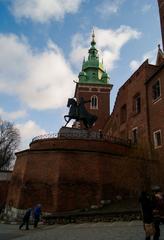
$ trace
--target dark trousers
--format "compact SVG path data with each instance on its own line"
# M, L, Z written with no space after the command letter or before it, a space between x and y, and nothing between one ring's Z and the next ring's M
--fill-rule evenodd
M150 240L150 236L149 236L144 239L146 240Z
M160 226L159 228L160 224L160 220L158 219L156 220L154 220L155 231L155 235L153 239L154 240L159 240L160 234Z
M39 217L35 217L34 222L34 228L36 228L38 224L39 220Z
M23 219L23 221L21 225L19 227L20 230L25 224L26 226L26 230L30 229L29 228L29 219Z

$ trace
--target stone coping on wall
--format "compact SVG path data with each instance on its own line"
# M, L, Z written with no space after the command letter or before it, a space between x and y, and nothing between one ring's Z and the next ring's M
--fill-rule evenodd
M103 140L105 141L97 140L75 139L65 139L56 138L52 139L44 139L35 141L30 144L30 148L26 150L16 153L16 155L21 154L28 152L39 151L63 151L61 152L71 151L75 152L76 151L81 152L79 151L86 152L93 152L110 154L122 156L127 156L128 151L129 147L109 142L110 141Z
M47 151L45 150L52 151L79 151L104 153L118 155L125 155L127 154L127 150L131 147L129 143L121 139L117 139L102 135L100 132L96 132L82 129L84 130L62 127L64 128L61 128L57 137L54 137L54 133L53 135L47 135L39 136L33 139L33 140L30 144L30 148L26 150L20 152L16 154L19 154L28 151Z

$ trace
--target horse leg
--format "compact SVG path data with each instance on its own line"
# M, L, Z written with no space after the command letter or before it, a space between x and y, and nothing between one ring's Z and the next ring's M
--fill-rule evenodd
M88 127L88 123L87 119L83 119L83 123L86 129L88 129L89 125Z
M93 115L90 115L90 118L88 120L88 124L90 128L93 126L97 119L97 116Z

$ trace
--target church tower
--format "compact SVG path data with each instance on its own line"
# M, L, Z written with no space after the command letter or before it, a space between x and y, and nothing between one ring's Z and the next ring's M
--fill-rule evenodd
M160 17L161 27L162 40L163 46L163 51L164 49L164 0L158 0L159 10Z
M86 103L85 106L88 112L92 114L97 116L98 118L95 124L92 128L94 130L101 130L109 117L110 109L110 92L112 88L112 86L109 82L109 77L106 71L104 70L103 63L99 61L98 50L96 49L96 45L94 32L93 31L92 37L91 46L88 52L89 53L88 58L87 60L84 59L82 66L82 70L79 74L78 79L79 77L79 81L76 84L75 96L78 102L82 96L85 100L90 100L90 103ZM82 127L82 124L81 126L78 127Z

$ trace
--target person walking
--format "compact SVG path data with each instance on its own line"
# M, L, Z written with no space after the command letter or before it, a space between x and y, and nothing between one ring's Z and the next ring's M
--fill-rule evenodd
M153 220L155 228L155 232L154 239L152 240L159 240L160 234L160 227L161 217L161 213L164 208L164 199L163 195L159 186L154 186L153 188L152 186L153 197L152 195L153 203Z
M26 226L26 230L29 230L29 221L32 210L30 207L29 209L27 209L23 217L23 219L21 225L19 227L20 230L25 224Z
M38 204L34 209L34 228L36 228L37 227L40 220L41 212L41 204Z
M145 240L150 240L152 235L154 238L155 232L155 230L153 222L153 212L152 201L151 197L149 193L145 191L142 191L139 200L141 207L142 216L143 220L145 235Z

